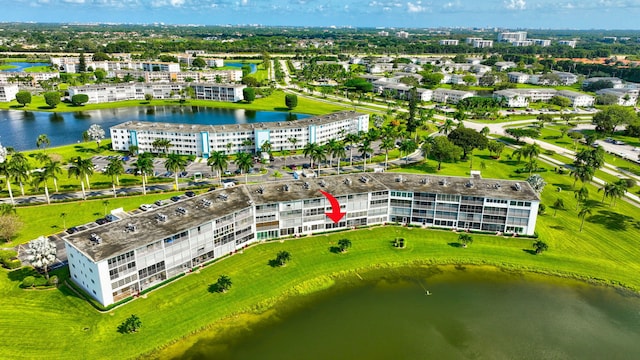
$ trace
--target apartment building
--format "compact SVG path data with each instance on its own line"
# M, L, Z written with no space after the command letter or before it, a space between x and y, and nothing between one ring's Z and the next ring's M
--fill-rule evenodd
M243 100L242 89L246 87L245 85L230 84L199 84L177 83L162 83L152 82L150 83L129 83L89 85L69 88L69 97L78 94L85 94L89 96L89 103L100 103L130 100L144 100L146 94L151 94L156 99L169 99L179 97L180 92L189 87L194 87L196 99L235 102Z
M616 104L623 106L635 106L637 102L639 93L639 89L623 88L609 88L596 91L596 95L611 95L616 96L617 100Z
M527 38L527 32L525 31L520 31L516 32L504 32L498 33L497 40L499 42L509 42L513 43L514 42L525 41Z
M228 83L236 83L241 81L242 77L242 70L221 70L199 71L170 72L166 71L157 71L153 72L124 70L108 71L108 77L123 79L126 77L130 77L137 81L139 79L145 82L190 82L201 83L205 82Z
M450 46L456 46L459 44L459 40L449 39L441 39L443 40L439 40L439 45Z
M16 94L18 93L19 89L18 85L12 84L0 84L0 102L8 102L14 100L15 100Z
M530 39L533 43L535 45L543 47L546 47L551 45L551 40L543 39Z
M446 103L456 104L462 99L474 96L474 93L470 91L453 90L449 89L438 88L433 91L432 98L433 102Z
M594 97L586 94L568 90L562 90L557 92L557 96L567 97L571 102L571 106L575 108L576 107L590 107L594 105L595 101Z
M396 223L461 230L474 230L513 234L534 235L540 199L528 183L517 181L391 173L368 173L353 175L337 175L313 179L266 182L261 184L236 186L218 190L166 205L120 220L64 237L71 278L76 284L103 305L107 306L190 270L194 267L224 256L255 242L271 239L392 222ZM337 224L324 215L332 207L320 191L327 191L334 195L345 215Z
M243 91L246 87L246 85L240 84L226 84L204 83L196 83L191 85L194 90L196 99L209 100L231 102L235 102L243 100Z
M523 73L519 72L510 72L507 74L509 82L516 83L526 83L530 80L530 75L528 74Z
M528 107L529 103L527 97L522 95L521 93L509 90L501 90L493 92L493 98L503 100L503 106L514 108L512 107Z
M575 48L577 43L577 41L573 40L559 40L558 43L560 45L564 45L569 46L573 48Z
M0 82L5 84L9 83L14 83L19 84L24 86L33 87L39 86L39 82L51 79L58 78L60 73L56 72L4 72L0 71Z
M625 86L624 82L620 78L614 77L592 77L585 79L582 84L583 89L584 88L588 87L594 83L601 81L604 82L610 82L612 86L612 88L617 89L624 88Z
M475 40L471 43L474 48L489 48L493 47L493 42L492 40L488 40L478 39L476 40Z
M268 122L245 124L219 125L197 125L165 123L129 121L110 128L113 149L117 151L127 151L131 145L138 146L139 152L152 152L154 149L152 145L155 139L167 139L171 141L170 152L187 155L195 155L201 157L208 158L212 151L220 151L228 153L234 153L240 151L246 151L258 153L263 143L269 141L275 151L300 149L309 143L325 144L331 139L341 139L348 134L355 134L368 131L369 121L369 115L350 111L346 111L294 121ZM289 142L290 137L298 140L296 144Z
M513 93L525 98L530 102L545 102L551 99L552 97L557 95L557 90L550 88L532 88L528 89L508 89L509 92Z

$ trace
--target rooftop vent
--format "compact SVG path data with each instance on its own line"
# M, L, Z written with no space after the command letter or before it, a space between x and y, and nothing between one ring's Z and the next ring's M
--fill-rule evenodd
M156 214L156 218L159 222L163 222L167 221L168 218L167 215L161 213L157 213L159 214Z
M97 244L101 244L102 240L100 236L94 233L93 232L90 236L90 239L91 241L96 243Z
M501 188L501 184L500 183L496 183L493 185L494 189L499 189Z
M212 202L210 200L206 199L202 199L202 205L206 207L210 207L212 204Z
M303 187L305 190L309 190L310 186L309 182L304 182Z
M264 186L259 186L259 189L258 187L257 191L259 194L263 194L265 189Z
M178 207L175 211L181 214L185 215L187 214L187 210L186 209L182 207Z
M397 182L401 182L399 183L403 182L403 178L401 174L400 176L396 177L395 180Z
M350 178L346 178L344 181L345 184L350 185L351 185L352 182Z
M128 232L135 232L137 230L137 226L135 224L129 223L125 226L125 231Z
M223 201L226 201L228 199L228 195L226 194L219 194L218 196L218 200L219 199Z
M368 178L365 176L361 176L359 180L364 183L368 183L369 182L369 178Z
M470 181L466 183L465 186L469 188L473 187L474 185L472 181Z
M287 192L291 189L290 188L288 184L286 184L283 186L283 190Z
M420 180L420 183L423 184L429 184L430 180L429 182L429 178L424 178Z
M324 180L320 180L319 185L322 187L326 187L326 182Z
M448 184L446 179L441 179L439 182L439 184L443 186L447 186Z
M521 185L519 183L515 183L513 186L513 189L517 191L520 191L521 189Z

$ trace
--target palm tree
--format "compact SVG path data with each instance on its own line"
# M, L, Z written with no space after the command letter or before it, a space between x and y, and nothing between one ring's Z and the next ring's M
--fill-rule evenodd
M312 142L308 142L304 147L303 150L303 154L304 156L309 158L310 160L310 167L313 168L314 161L314 157L313 155L318 152L318 148L321 147L316 143Z
M260 150L270 155L271 155L272 147L272 146L271 142L267 140L268 141L264 141L260 147Z
M438 129L439 133L442 133L446 135L453 130L453 128L455 124L453 120L447 118L442 124L438 126Z
M147 173L153 171L153 163L152 158L150 153L143 153L136 161L133 165L136 173L140 173L142 180L143 194L146 195L146 187Z
M564 202L562 198L557 198L553 205L554 209L554 217L556 216L557 212L558 208L559 209L563 210L565 207Z
M222 183L221 179L223 171L227 169L228 165L228 155L222 152L218 151L213 151L207 160L207 165L211 167L212 171L216 168L219 179L221 185Z
M24 184L29 181L30 175L31 166L28 161L28 160L24 154L20 152L14 152L10 160L8 165L10 170L10 175L15 182L19 183L20 188L22 196L25 196Z
M352 246L352 242L348 239L344 238L345 239L340 239L338 242L338 246L341 252L343 253L347 251L347 249L351 247Z
M574 190L574 197L577 201L576 206L576 211L581 202L585 202L588 198L589 196L589 192L585 185L578 190Z
M405 153L405 159L407 165L408 163L409 154L416 150L418 146L416 142L414 140L410 139L406 139L401 142L399 147L400 151Z
M280 151L283 156L284 160L284 167L288 166L286 164L288 156L292 153L291 152L289 149L284 149Z
M617 184L613 183L605 182L603 186L602 187L598 189L598 192L602 191L603 193L603 197L601 202L604 203L606 197L611 197L615 190Z
M240 172L245 174L245 184L248 183L248 171L252 168L253 164L253 160L251 154L247 152L237 152L235 158L235 162L236 166L242 171Z
M327 150L327 154L329 155L329 167L332 167L333 165L334 149L341 146L340 142L337 140L332 138L324 145Z
M68 177L74 176L76 179L80 179L82 189L83 199L87 200L86 199L85 185L83 178L89 183L89 175L93 174L93 165L90 159L83 159L79 156L72 160L68 169Z
M574 167L570 174L570 175L574 177L574 181L573 186L574 188L578 178L583 184L585 183L593 178L595 171L593 167L587 164L581 162L573 165Z
M34 190L38 193L40 184L44 184L45 196L48 205L49 203L50 205L50 200L47 182L47 173L43 170L41 171L37 171L32 174L31 179L31 183L34 188Z
M395 148L395 139L389 136L384 136L386 137L383 137L380 145L379 148L385 151L385 170L389 169L388 168L388 158L389 150Z
M45 134L40 134L37 139L36 144L36 145L38 149L42 146L43 146L43 153L46 153L46 149L49 145L50 147L50 141L47 135Z
M353 145L359 142L361 137L360 135L352 133L345 135L344 142L349 145L350 157L350 166L353 166L353 158L352 154L353 150Z
M582 231L584 222L587 215L591 215L592 213L592 207L589 203L585 202L584 202L582 206L582 207L578 213L578 217L581 218L580 232Z
M117 197L116 186L117 184L119 187L119 176L125 172L124 167L124 161L118 157L113 157L109 162L104 172L105 175L111 176L112 181L112 185L114 197Z
M46 175L46 179L50 179L49 178L53 179L54 187L56 192L58 192L58 182L57 184L58 175L62 175L63 172L60 161L55 161L50 159L44 166L43 169Z
M61 214L60 212L60 217L63 221L63 229L66 230L66 220L67 214L66 212L62 212Z
M183 156L176 154L169 154L166 160L164 165L166 170L174 173L175 185L175 190L179 190L178 183L178 178L179 172L184 171L187 165L187 160Z
M373 149L372 149L369 141L365 139L359 147L359 151L363 158L363 172L367 171L366 170L366 164L367 156L369 156L373 153Z
M217 280L216 284L217 290L223 293L224 293L229 290L232 285L232 282L230 278L226 275L220 275L220 276Z
M163 149L163 153L166 154L168 153L168 150L172 145L171 141L167 139L163 138L156 138L152 143L153 148L159 149Z
M9 161L5 160L1 157L2 162L0 162L0 175L4 175L6 179L7 187L8 192L9 194L11 205L15 205L15 203L12 191L11 184L11 170L10 166ZM0 145L0 150L1 150L5 149Z
M615 206L617 197L618 198L620 198L624 195L628 188L627 182L623 179L622 179L617 182L616 182L612 192L611 193L612 201L612 205Z
M104 208L104 216L106 216L107 212L107 208L110 203L110 201L105 199L105 200L102 201L102 204Z
M334 149L332 149L332 155L336 157L337 159L337 173L340 174L340 160L346 156L346 151L344 145L344 143L340 141Z
M287 251L281 251L277 254L276 258L276 262L280 265L278 266L285 266L287 262L291 260L291 254Z
M293 138L288 138L288 140L291 144L293 148L294 152L297 148L296 145L298 141L298 140L299 139L291 137Z
M540 240L538 240L533 243L533 245L536 254L540 254L545 251L548 250L548 245L544 242Z
M473 238L469 234L465 233L459 235L458 240L462 245L465 249L467 246L467 245L472 243L473 242Z

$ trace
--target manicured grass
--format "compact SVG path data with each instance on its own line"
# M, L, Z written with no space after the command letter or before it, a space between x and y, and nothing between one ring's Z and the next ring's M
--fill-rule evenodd
M13 69L18 67L14 65L4 64L2 65L0 65L0 71L8 70Z
M34 66L25 69L25 72L52 72L51 67L47 66Z
M0 109L11 109L35 111L60 112L69 112L142 106L200 106L222 108L242 109L268 111L289 111L285 106L283 91L274 91L272 95L264 98L259 98L250 104L242 102L238 103L218 102L214 101L189 99L181 105L178 100L153 100L149 102L134 100L108 103L94 104L89 104L82 106L74 106L69 103L61 103L54 109L49 108L44 101L43 97L35 94L32 98L32 103L23 107L15 101L0 103ZM333 112L353 109L349 106L335 105L306 98L298 97L298 105L293 111L313 115L327 114Z

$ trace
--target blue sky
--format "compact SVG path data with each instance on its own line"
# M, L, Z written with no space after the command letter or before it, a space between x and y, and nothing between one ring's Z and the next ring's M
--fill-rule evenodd
M226 24L253 24L299 26L410 27L426 28L442 26L461 27L562 28L579 29L639 29L637 19L640 14L640 0L414 0L408 1L388 0L0 0L5 10L0 17L0 21L73 22L163 23L172 24L203 24L207 25Z

